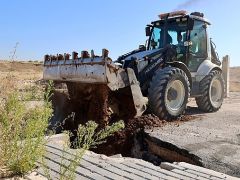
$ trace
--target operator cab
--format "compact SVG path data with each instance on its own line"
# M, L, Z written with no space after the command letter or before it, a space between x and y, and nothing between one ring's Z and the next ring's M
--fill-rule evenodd
M195 12L188 15L186 11L175 11L177 12L162 14L159 16L160 20L152 22L151 25L146 26L146 36L150 36L147 45L147 50L161 49L169 45L176 48L177 54L177 59L187 65L187 66L191 72L197 72L198 68L203 61L207 59L217 62L218 58L213 47L213 43L211 43L208 37L207 28L210 22L205 19L203 13Z

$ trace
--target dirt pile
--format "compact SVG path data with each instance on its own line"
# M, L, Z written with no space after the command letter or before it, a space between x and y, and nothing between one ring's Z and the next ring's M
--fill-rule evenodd
M92 151L93 151L100 154L104 154L109 156L117 154L121 154L124 156L131 156L131 150L133 143L135 133L141 129L145 128L146 127L161 127L166 122L164 121L159 120L159 118L153 115L144 115L142 116L137 118L126 120L125 121L125 129L114 134L116 135L113 136L108 138L106 143L99 145L96 149L92 149Z
M128 157L132 156L131 154L131 150L134 144L134 136L140 131L146 128L148 129L152 129L154 127L162 127L168 124L169 124L173 123L178 125L178 124L182 122L187 121L194 119L194 117L189 115L183 116L180 118L174 121L169 122L164 120L160 120L157 116L151 114L147 114L140 117L125 120L125 129L114 134L116 135L113 136L108 138L106 143L100 145L95 149L90 149L93 151L100 154L104 154L108 156L114 155L116 154L120 154L123 156Z

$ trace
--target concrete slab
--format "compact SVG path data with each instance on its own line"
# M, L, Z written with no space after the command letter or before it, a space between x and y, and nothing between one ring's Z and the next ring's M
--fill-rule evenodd
M233 179L235 178L227 175L203 168L185 163L176 164L168 163L163 163L161 167L139 159L120 157L115 158L102 155L94 153L90 151L86 151L82 159L78 165L75 172L77 179L151 179L165 179L167 180L178 179ZM45 156L44 164L48 167L51 178L56 179L60 179L60 164L63 164L66 168L73 159L76 150L70 149L64 149L63 146L65 137L61 135L56 135L56 136L49 138L49 142L47 145L47 152ZM40 167L40 168L35 171L41 175L44 175L44 169ZM30 175L28 178L31 179Z

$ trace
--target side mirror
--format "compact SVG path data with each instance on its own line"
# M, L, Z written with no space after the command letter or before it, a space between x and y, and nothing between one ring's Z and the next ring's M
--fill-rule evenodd
M207 29L207 24L203 24L202 28L203 27L205 29Z
M141 50L145 51L146 49L145 45L139 45L139 50Z
M152 27L148 26L145 28L146 36L151 36L151 28Z

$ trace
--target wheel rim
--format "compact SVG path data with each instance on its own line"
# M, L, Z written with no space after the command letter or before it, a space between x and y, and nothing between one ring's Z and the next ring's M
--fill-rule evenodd
M165 103L168 110L169 112L170 110L171 114L176 114L176 116L179 112L179 108L180 110L184 102L185 96L185 88L183 83L179 80L175 80L168 83L165 94Z
M217 107L221 106L223 94L222 84L220 80L216 77L214 77L211 83L210 90L210 100L212 104L215 108L219 108Z

